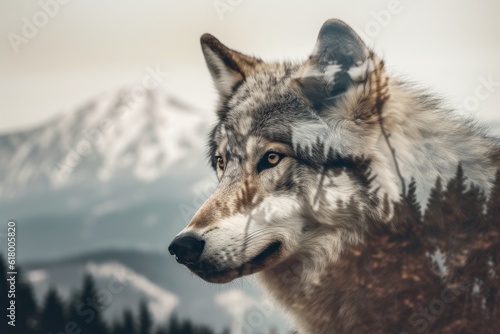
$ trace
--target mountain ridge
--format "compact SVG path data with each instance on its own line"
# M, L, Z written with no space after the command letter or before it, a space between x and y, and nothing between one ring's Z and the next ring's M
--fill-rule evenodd
M0 135L0 179L4 180L0 185L0 197L11 197L30 191L49 191L89 181L104 182L114 178L133 178L146 182L150 182L165 174L172 165L194 152L198 152L203 149L205 137L199 134L208 132L205 112L191 106L187 103L158 89L146 90L143 98L130 101L131 89L122 89L114 94L110 93L102 95L81 105L71 112L65 112L33 128Z

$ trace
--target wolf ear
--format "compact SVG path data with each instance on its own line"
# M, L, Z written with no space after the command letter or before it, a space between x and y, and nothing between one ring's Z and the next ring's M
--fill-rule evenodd
M201 38L201 46L209 70L219 93L222 98L228 97L236 86L247 78L246 77L261 60L256 58L251 57L230 49L224 45L217 39L213 36L209 34L204 34Z
M320 107L324 103L325 99L332 99L346 91L349 86L353 82L353 78L349 74L349 69L359 66L365 62L369 56L369 51L359 36L345 23L339 20L331 19L324 23L319 33L318 39L312 54L299 72L297 80L302 91L316 106Z

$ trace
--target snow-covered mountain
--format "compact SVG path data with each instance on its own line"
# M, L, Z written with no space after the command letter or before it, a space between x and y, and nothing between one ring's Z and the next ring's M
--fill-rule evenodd
M62 188L70 185L93 181L107 181L117 178L133 178L143 181L152 181L165 174L174 164L187 156L200 156L194 152L202 152L209 124L208 120L212 113L196 109L177 99L159 90L146 90L142 95L131 89L123 89L113 94L104 94L73 111L66 112L31 130L0 135L0 198L11 197L24 192L29 188L29 192Z

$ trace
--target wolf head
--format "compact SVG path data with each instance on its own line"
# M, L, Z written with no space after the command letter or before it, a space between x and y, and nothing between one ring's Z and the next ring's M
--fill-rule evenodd
M360 242L366 230L361 218L361 211L378 216L381 199L392 199L399 194L397 178L388 166L387 153L379 149L382 134L381 119L389 118L384 107L388 100L388 82L382 61L369 49L349 26L339 20L329 20L323 25L311 56L304 63L269 63L227 48L211 35L206 34L201 37L202 50L219 94L218 121L210 135L208 156L219 181L216 190L168 248L180 262L206 281L221 283L273 267L290 257L320 252L323 256L336 257L346 244ZM377 172L376 178L369 177L374 168Z

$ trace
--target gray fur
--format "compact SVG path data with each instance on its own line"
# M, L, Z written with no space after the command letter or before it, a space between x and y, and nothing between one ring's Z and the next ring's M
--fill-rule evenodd
M256 273L259 281L291 317L302 334L346 332L357 322L356 301L362 300L363 296L349 295L335 282L335 261L346 246L362 243L368 229L360 218L358 210L365 210L383 221L380 205L384 196L391 201L397 201L402 190L397 167L406 181L413 177L417 180L419 200L425 201L438 175L445 181L453 177L459 162L470 180L486 191L490 188L500 157L500 150L491 139L444 108L439 100L411 85L392 78L386 73L383 61L370 51L346 24L337 20L330 20L322 27L314 53L302 64L284 63L267 64L229 49L211 36L205 34L202 41L207 63L221 93L217 112L219 119L210 136L208 156L220 180L218 188L180 234L191 233L203 236L206 245L199 262L188 267L207 281L223 283L244 275ZM275 167L258 170L268 150L278 151L283 157ZM262 258L263 251L279 240L281 248L267 258ZM397 165L383 134L382 124L396 153Z

